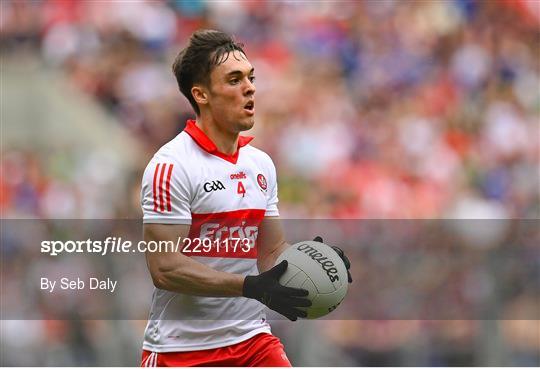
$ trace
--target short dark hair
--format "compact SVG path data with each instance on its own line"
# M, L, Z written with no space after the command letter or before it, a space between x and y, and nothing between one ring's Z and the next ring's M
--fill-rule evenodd
M190 38L188 46L179 52L173 64L172 69L175 76L180 90L189 101L198 116L201 112L191 93L191 89L193 85L198 83L208 86L210 81L210 74L213 68L219 65L227 60L229 53L236 50L241 52L245 55L243 48L244 45L235 41L233 37L223 32L215 30L202 29L194 32Z

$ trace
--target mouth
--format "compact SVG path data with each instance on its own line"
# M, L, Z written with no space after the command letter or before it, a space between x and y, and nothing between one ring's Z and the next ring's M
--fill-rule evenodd
M249 100L244 106L244 111L249 115L253 115L255 111L255 107L254 102L253 100Z

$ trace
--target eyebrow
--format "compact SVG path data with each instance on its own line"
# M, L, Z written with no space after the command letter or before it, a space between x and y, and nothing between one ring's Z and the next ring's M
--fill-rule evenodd
M243 75L243 72L240 70L234 70L226 74L226 76L241 75ZM248 74L250 74L254 73L254 68L251 68L251 69Z

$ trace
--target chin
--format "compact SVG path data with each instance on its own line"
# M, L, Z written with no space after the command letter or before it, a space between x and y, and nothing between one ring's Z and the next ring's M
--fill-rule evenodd
M255 122L255 120L254 118L250 118L250 119L239 123L239 131L245 131L250 129L254 126Z

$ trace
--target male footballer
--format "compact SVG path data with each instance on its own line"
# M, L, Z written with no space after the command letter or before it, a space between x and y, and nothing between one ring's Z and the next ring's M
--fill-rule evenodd
M274 267L276 259L288 245L285 241L279 220L276 172L272 161L268 155L250 145L251 137L240 136L240 132L253 128L255 120L255 100L254 69L242 48L231 36L215 30L199 30L192 35L188 46L179 53L173 65L173 70L180 89L195 110L197 120L189 120L184 131L158 150L147 166L143 176L141 200L144 217L144 240L149 241L173 241L180 249L146 254L147 263L155 288L143 345L142 366L264 366L268 367L291 366L280 340L272 335L264 311L264 305L293 321L307 314L299 308L311 306L307 290L284 287L277 282L287 268L286 260ZM350 264L343 252L337 248L348 269Z

